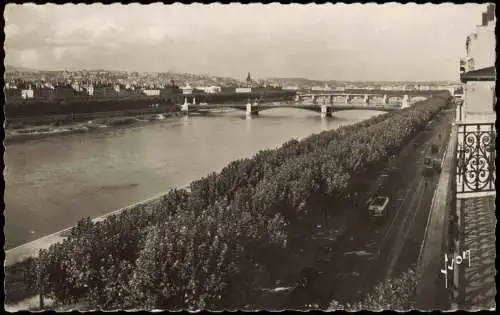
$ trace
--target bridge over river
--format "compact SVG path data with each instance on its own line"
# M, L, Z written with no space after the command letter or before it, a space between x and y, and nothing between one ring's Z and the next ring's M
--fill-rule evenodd
M294 101L258 103L259 99L248 99L247 103L218 104L196 103L196 97L185 95L184 103L178 107L185 113L200 112L204 112L216 109L230 108L245 111L247 116L257 115L264 110L280 108L293 108L321 113L322 116L332 116L334 112L348 110L361 110L394 111L403 108L409 107L416 102L424 100L432 96L432 93L425 91L418 91L421 93L409 93L405 91L380 91L376 92L364 91L352 93L340 92L304 93L297 94Z
M216 109L235 109L245 111L247 116L254 116L265 110L281 108L293 108L312 111L320 113L324 117L333 115L333 112L348 110L367 110L386 111L386 112L398 110L402 108L402 106L379 105L372 105L368 106L364 105L338 105L316 104L311 105L292 103L265 103L263 104L253 103L244 104L190 104L186 103L180 106L181 111L188 113L204 112Z

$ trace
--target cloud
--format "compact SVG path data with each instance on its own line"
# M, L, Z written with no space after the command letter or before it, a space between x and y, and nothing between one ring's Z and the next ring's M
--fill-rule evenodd
M141 71L167 71L198 72L237 77L242 77L249 71L257 77L284 76L356 80L413 80L455 79L458 74L458 59L464 52L464 38L480 20L484 5L401 5L397 4L383 5L281 5L276 3L269 5L203 5L199 4L189 5L118 5L7 5L5 10L6 24L6 64L49 69L107 68Z

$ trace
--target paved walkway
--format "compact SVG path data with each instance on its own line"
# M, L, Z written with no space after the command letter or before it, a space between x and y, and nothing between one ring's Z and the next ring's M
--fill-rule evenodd
M464 224L463 223L462 248L465 250L470 249L470 267L464 263L463 271L460 278L461 298L461 302L459 308L465 310L475 310L496 308L495 298L496 292L496 285L495 281L496 271L495 265L496 249L495 242L496 238L495 233L496 222L495 209L495 197L478 197L464 200L463 212Z

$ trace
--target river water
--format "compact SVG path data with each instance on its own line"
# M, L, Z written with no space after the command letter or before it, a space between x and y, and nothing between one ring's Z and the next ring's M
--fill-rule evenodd
M232 160L251 156L262 149L276 147L293 138L301 138L315 133L364 120L380 113L375 111L347 111L335 113L335 117L321 118L318 113L289 109L274 109L262 112L260 116L248 119L240 112L213 113L208 115L171 118L141 126L106 129L90 133L57 136L6 145L4 178L6 183L5 198L5 248L9 249L73 225L81 218L87 216L96 217L159 194L175 187L183 186L213 171L219 171Z

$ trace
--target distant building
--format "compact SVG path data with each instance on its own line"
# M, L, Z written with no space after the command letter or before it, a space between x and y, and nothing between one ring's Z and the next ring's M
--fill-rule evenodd
M93 85L90 85L85 87L88 95L91 96L95 95L94 94L94 89Z
M285 86L284 85L283 90L288 90L295 91L299 90L299 87L297 86Z
M158 89L144 89L142 90L143 94L150 96L159 96L160 94L160 90Z
M329 86L328 85L328 84L323 85L325 86L314 86L310 89L313 91L329 91L331 90Z
M72 88L76 91L82 91L83 89L84 88L80 86L78 82L74 82L70 84Z
M220 93L221 91L221 87L219 86L199 86L195 88L198 90L200 90L208 94L213 94Z
M34 93L33 89L25 89L21 90L21 97L24 99L32 99L34 97Z

